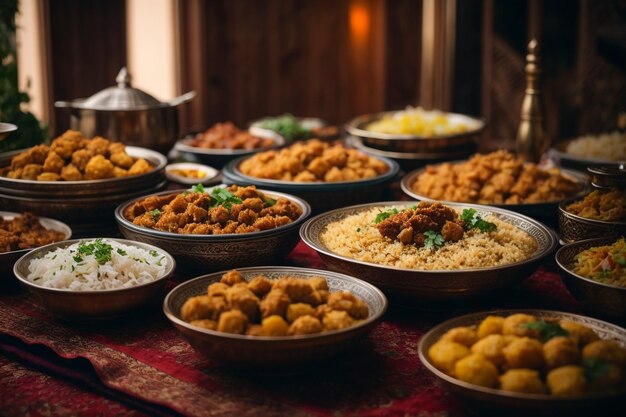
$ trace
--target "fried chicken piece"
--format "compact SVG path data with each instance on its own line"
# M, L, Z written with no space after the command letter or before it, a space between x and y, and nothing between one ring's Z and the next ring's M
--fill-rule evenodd
M74 141L61 137L52 141L50 148L50 151L55 153L63 159L67 160L71 158L73 152L78 148L78 144Z
M152 167L149 162L142 158L138 158L128 170L128 175L130 176L143 174L151 171Z
M239 310L246 315L250 322L254 322L259 314L259 305L260 301L257 296L245 286L231 287L225 291L225 298L230 308Z
M441 228L441 233L445 241L449 241L454 242L458 241L462 239L464 234L464 230L462 226L455 222L450 221L446 221L442 229Z
M327 304L334 310L347 311L354 319L364 319L368 317L369 312L367 304L362 300L358 298L353 294L347 291L332 292L329 295Z
M71 159L72 164L76 166L83 173L87 164L94 155L92 152L86 149L79 149L72 154Z
M224 283L225 284L231 286L237 283L241 283L245 282L245 281L241 274L235 269L229 271L222 276L220 280L220 282Z
M322 332L323 327L319 319L310 315L306 315L298 318L290 325L288 331L288 335L300 335L313 334Z
M112 163L124 169L129 170L133 166L134 162L134 158L129 155L125 152L121 152L111 153L110 158L109 158Z
M85 178L90 180L110 178L113 177L113 164L103 156L101 154L97 154L89 160L85 168Z
M261 275L255 277L248 282L247 286L257 297L261 297L268 293L272 290L272 285L269 279Z
M94 156L99 155L106 156L109 146L111 142L108 140L101 137L95 137L89 141L86 146L86 149L92 152Z
M287 294L281 289L273 288L267 295L260 303L260 309L262 317L268 317L273 315L277 315L282 317L286 315L286 311L291 300Z
M28 152L29 155L33 164L43 165L47 156L47 155L50 150L49 146L44 144L43 144L32 147Z
M59 181L61 180L61 176L59 174L51 172L44 172L37 176L37 180L40 181Z
M231 310L225 312L221 314L219 318L217 330L223 332L238 334L242 334L245 332L246 326L248 322L247 316L238 310Z
M50 172L59 174L64 166L65 164L64 160L52 149L48 154L44 163L43 168L43 172Z
M338 330L346 328L352 326L354 323L354 319L345 311L332 310L324 315L322 321L324 329L329 331L334 330Z
M76 166L71 163L66 166L62 168L60 175L61 178L66 181L78 181L83 179L83 176Z
M188 298L181 308L181 317L184 321L189 322L196 320L208 319L213 320L217 320L221 313L226 311L228 307L224 298L222 297L211 297L207 295L201 295Z
M11 170L15 171L16 170L20 168L24 168L26 165L31 164L34 162L31 156L28 152L23 152L13 157L11 161Z
M42 165L34 164L29 164L25 166L24 166L21 172L20 178L24 179L29 180L36 180L39 175L43 172L43 167Z

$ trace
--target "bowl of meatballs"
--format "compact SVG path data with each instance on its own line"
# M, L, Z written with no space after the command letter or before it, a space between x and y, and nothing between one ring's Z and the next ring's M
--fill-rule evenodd
M14 155L0 159L0 201L3 209L14 211L29 211L66 221L78 230L90 224L106 222L113 224L112 210L121 202L138 195L159 190L166 185L165 172L166 158L157 152L142 148L129 146L100 137L86 138L79 132L69 130L57 138L49 145L43 144L32 147Z
M236 367L270 370L280 368L300 366L327 358L354 345L374 327L387 309L387 300L382 292L370 284L349 276L328 271L293 267L265 266L218 272L199 277L179 285L166 296L163 306L165 315L196 350L211 359Z
M419 358L429 370L442 381L447 388L475 407L523 414L568 412L577 415L623 405L626 383L624 373L626 362L626 330L610 323L570 313L542 310L509 310L474 313L452 319L437 326L424 335L419 344Z

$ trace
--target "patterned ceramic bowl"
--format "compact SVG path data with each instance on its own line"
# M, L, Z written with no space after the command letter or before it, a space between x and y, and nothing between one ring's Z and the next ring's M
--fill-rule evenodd
M341 290L349 290L367 303L369 310L368 318L351 327L340 330L308 335L274 337L241 335L209 330L193 326L180 318L181 307L189 297L206 293L207 286L214 282L218 282L224 272L219 272L199 277L179 285L168 294L163 304L163 309L166 316L195 349L209 358L237 367L270 369L322 360L352 346L368 333L378 322L387 309L387 299L382 292L370 284L350 276L327 271L293 267L265 266L259 267L237 269L247 281L260 274L272 279L278 279L285 276L297 276L306 278L320 275L327 280L330 292Z
M427 306L447 301L452 302L474 298L508 288L520 282L534 272L544 258L552 253L558 244L556 237L545 225L528 217L503 209L459 203L445 203L449 206L458 209L475 208L480 216L495 215L500 220L511 224L529 234L537 242L537 249L525 260L510 264L495 267L454 270L424 270L395 267L357 260L335 253L323 244L319 236L327 225L351 215L378 207L382 209L390 207L407 208L416 203L402 201L364 204L335 210L316 216L305 223L300 230L300 236L304 242L318 253L329 269L355 276L374 284L395 300Z
M492 388L488 388L462 381L452 377L437 369L431 362L428 355L429 348L446 332L455 327L476 325L489 315L499 315L506 316L518 313L530 314L540 318L565 319L582 324L592 329L603 339L615 340L626 347L626 329L595 319L570 313L545 310L503 310L475 313L466 315L452 319L438 325L425 334L420 341L418 350L421 362L452 392L468 402L470 406L476 408L481 411L477 415L487 412L499 415L586 416L616 410L618 406L623 407L626 393L626 386L620 392L604 392L577 396L557 397L544 394L530 394L510 392Z
M586 307L596 312L617 318L626 319L626 287L621 287L602 283L579 275L573 272L575 261L575 256L584 250L594 247L613 244L617 239L614 237L595 239L590 239L568 244L559 249L556 254L556 261L560 268L564 271L563 280L570 293Z
M299 218L286 225L272 229L257 232L237 234L207 235L181 234L156 230L136 225L127 219L126 214L127 210L132 204L149 196L145 196L125 202L117 207L115 211L115 218L123 235L129 239L154 245L162 248L174 256L178 261L181 267L195 270L210 271L242 266L251 266L270 263L283 258L289 254L298 241L298 230L300 226L310 214L311 209L307 202L299 198L286 194L258 189L263 193L275 199L279 197L285 198L297 205L303 210ZM151 196L158 196L181 193L186 190L177 190L158 193Z

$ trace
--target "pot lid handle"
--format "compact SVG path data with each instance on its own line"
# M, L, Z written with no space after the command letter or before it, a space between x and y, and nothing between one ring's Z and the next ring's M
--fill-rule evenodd
M131 76L126 67L122 67L118 74L116 78L117 86L120 88L126 88L131 87Z

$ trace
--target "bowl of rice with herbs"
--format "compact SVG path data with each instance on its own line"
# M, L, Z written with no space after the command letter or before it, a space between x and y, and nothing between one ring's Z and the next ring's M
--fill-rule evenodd
M305 243L317 251L322 259L330 269L356 276L378 286L393 298L440 302L468 299L505 289L527 277L535 270L543 258L551 253L557 245L557 239L549 229L538 221L504 209L459 203L390 202L367 204L340 209L325 213L309 220L301 229L301 237Z
M14 272L20 282L37 300L42 306L58 317L68 320L90 320L107 319L121 316L130 311L141 308L158 297L175 268L175 262L171 255L159 248L148 244L121 239L98 238L93 239L70 240L41 247L26 254L15 263Z

